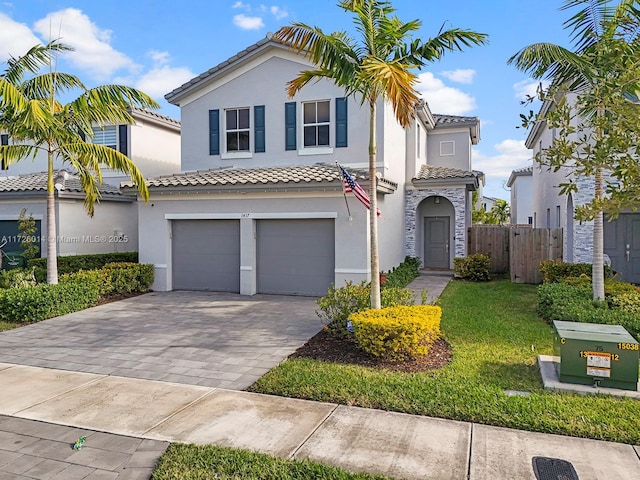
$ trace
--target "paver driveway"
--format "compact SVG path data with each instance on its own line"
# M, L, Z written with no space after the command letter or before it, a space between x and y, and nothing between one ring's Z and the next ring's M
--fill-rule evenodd
M156 292L96 307L5 332L0 334L0 362L26 365L233 389L245 389L270 369L279 363L323 327L315 312L314 298L262 295L250 297L223 293L177 291L173 292Z

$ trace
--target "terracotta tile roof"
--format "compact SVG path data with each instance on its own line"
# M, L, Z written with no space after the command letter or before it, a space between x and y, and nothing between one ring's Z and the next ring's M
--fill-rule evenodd
M241 188L254 186L269 185L291 186L298 185L311 186L334 182L343 182L340 173L335 165L325 164L317 164L306 166L293 166L262 168L225 168L191 172L186 172L147 179L147 184L149 188L208 187L232 187ZM357 181L368 181L368 173L362 170L345 167ZM397 184L383 178L380 183L393 189L397 188ZM133 188L133 183L126 182L121 185L125 188Z
M458 169L428 165L423 165L417 177L412 180L430 180L453 179L476 178L482 174L482 172L474 171L467 171Z
M47 192L47 172L40 172L31 174L23 174L15 176L0 176L0 193L40 192ZM64 170L60 170L55 173L55 178L54 183L59 186L58 192L77 193L83 193L78 177ZM104 183L100 188L101 195L116 196L124 196L118 187Z

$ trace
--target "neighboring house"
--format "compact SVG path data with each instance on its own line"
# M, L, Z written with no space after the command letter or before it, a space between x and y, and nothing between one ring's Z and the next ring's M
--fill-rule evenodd
M512 171L507 183L507 187L510 188L510 212L512 225L533 225L533 218L534 214L533 203L533 166L529 165Z
M311 65L302 57L267 37L166 95L167 100L181 108L183 173L149 179L150 202L139 202L140 261L155 264L155 290L194 289L236 292L249 295L261 293L323 295L329 286L370 279L368 212L351 194L343 195L342 178L335 162L344 166L366 190L369 184L368 168L369 111L326 79L306 86L293 100L286 96L285 84ZM471 222L471 191L477 188L482 174L471 170L471 146L479 140L479 119L431 114L425 102L416 106L416 122L406 130L399 125L390 106L381 102L378 111L378 203L383 216L378 223L381 270L395 267L408 255L418 255L428 267L451 269L454 257L466 253L466 228ZM132 184L123 184L125 192L133 190Z
M128 179L120 173L104 168L100 204L96 206L95 215L91 219L82 209L82 197L79 185L72 172L65 171L72 166L56 161L54 167L58 173L56 184L60 187L57 191L58 255L65 255L138 250L137 234L137 209L134 196L120 194L118 187L122 181ZM114 125L94 129L95 136L87 141L110 146L122 152L134 161L145 177L173 173L180 170L180 122L166 116L136 108L130 112L137 122L132 125ZM36 220L41 232L46 232L46 214L45 195L47 160L45 152L41 152L34 159L26 158L8 167L2 165L0 172L0 246L2 237L15 237L17 230L17 219L22 208L27 208L27 214L32 214ZM9 135L1 133L0 144L7 145L12 141ZM19 250L19 246L14 242L1 248L5 251ZM126 236L127 242L119 241L115 236L121 234ZM46 249L41 243L41 256L46 256ZM103 237L116 240L102 242Z
M95 208L94 217L89 217L84 210L84 193L77 178L65 170L55 172L57 245L59 255L66 255L134 251L138 249L137 208L135 196L125 195L117 187L106 184L101 187L101 201ZM21 240L16 221L21 210L26 207L27 216L32 216L36 222L37 231L34 235L42 255L46 255L46 202L47 172L6 177L0 176L0 247L4 253L21 251Z
M543 228L548 227L563 227L563 260L567 262L591 263L593 252L593 221L578 222L574 217L576 207L587 203L593 198L594 186L594 177L575 176L569 167L564 167L555 172L537 163L533 168L532 180L533 186L533 227ZM621 279L634 283L640 283L640 214L629 210L623 212L615 221L607 221L605 211L604 232L604 253L610 258L612 269L618 273ZM533 127L526 140L527 148L532 149L534 158L550 146L556 135L555 129L549 129L544 121L539 121ZM559 184L570 180L575 183L578 189L575 194L559 195ZM541 115L545 114L551 106L547 100L541 108Z
M491 210L498 199L493 197L483 196L479 198L479 208L484 211L488 211L487 212Z

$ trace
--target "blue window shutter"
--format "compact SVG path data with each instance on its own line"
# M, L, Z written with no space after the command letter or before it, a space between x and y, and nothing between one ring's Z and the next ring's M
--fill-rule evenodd
M261 153L266 151L265 126L265 108L264 104L259 106L254 106L254 137L255 153Z
M297 146L296 139L296 102L286 102L285 105L285 150L296 150Z
M347 100L346 96L341 98L336 98L336 147L348 147L347 121Z
M7 134L1 134L0 137L0 145L1 145L5 146L9 144L8 139L9 141L9 135ZM8 170L8 168L7 164L3 158L0 167L1 170Z
M118 148L119 152L125 155L128 155L128 130L127 125L119 125L118 130Z
M220 152L220 140L219 109L209 110L209 137L210 155L218 155Z

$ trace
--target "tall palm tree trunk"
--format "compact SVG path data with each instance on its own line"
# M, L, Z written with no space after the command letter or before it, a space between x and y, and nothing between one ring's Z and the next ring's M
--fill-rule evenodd
M593 248L592 271L593 300L604 300L605 296L604 289L604 280L603 235L603 212L601 209L594 218L593 229ZM600 199L602 195L602 189L603 177L602 168L597 168L595 175L595 182L594 191L596 200Z
M57 258L56 231L55 196L53 160L53 151L48 151L48 169L47 192L46 209L47 207L47 284L58 284Z
M375 101L370 101L370 108L369 154L369 175L370 183L369 187L370 207L369 212L370 234L371 290L371 308L376 309L381 309L381 304L380 283L378 249L377 214L377 193L376 160L376 105Z

